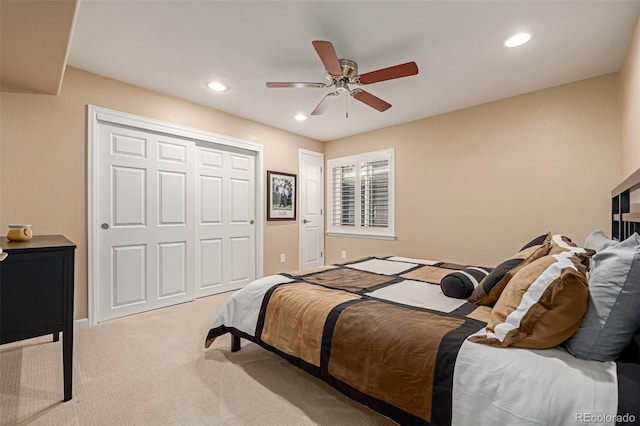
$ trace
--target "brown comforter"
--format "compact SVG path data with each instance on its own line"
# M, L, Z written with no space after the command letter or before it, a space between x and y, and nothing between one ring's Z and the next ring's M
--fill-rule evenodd
M477 306L465 302L449 313L380 299L367 294L374 290L411 280L426 286L438 285L440 279L460 265L437 264L433 265L418 265L399 274L381 274L340 265L324 271L300 275L288 275L295 281L275 285L265 294L254 337L243 335L268 349L280 354L294 364L323 379L344 393L403 424L450 424L453 367L460 346L466 337L483 327L485 323L475 319ZM209 332L208 340L233 329L218 327Z

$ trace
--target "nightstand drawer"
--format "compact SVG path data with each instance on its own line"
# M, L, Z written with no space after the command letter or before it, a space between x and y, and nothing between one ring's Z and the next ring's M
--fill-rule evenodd
M0 321L2 325L0 343L6 343L27 338L48 334L62 330L64 298L64 250L29 253L13 253L5 259L0 267Z

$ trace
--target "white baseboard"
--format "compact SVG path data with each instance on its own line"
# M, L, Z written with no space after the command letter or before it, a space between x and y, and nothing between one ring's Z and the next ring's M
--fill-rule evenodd
M84 319L75 320L74 323L74 330L83 329L83 328L87 328L89 327L89 323L88 318L84 318Z

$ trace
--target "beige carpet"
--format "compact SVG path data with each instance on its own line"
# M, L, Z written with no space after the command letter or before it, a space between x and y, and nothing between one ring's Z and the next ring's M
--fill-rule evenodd
M244 339L241 352L231 353L229 335L219 338L210 349L204 350L204 339L216 315L229 294L222 294L171 307L106 322L75 332L73 399L63 404L62 353L61 342L52 343L50 336L0 346L0 425L267 425L392 425L390 420L349 399L323 382L289 364L277 356Z

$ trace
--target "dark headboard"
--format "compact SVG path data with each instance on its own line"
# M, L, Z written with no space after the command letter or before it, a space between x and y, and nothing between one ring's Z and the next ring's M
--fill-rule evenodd
M640 168L620 184L612 190L612 238L621 241L625 240L635 232L640 233L640 204L636 203L632 203L631 194L635 191L640 190ZM640 363L640 331L634 338L617 361Z
M621 241L629 237L635 232L640 233L640 204L633 204L631 201L631 193L640 189L640 168L620 184L612 190L612 238Z

